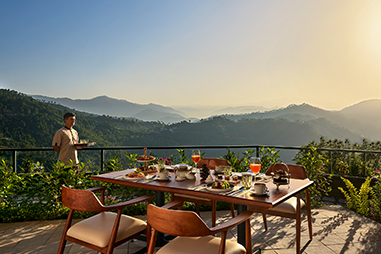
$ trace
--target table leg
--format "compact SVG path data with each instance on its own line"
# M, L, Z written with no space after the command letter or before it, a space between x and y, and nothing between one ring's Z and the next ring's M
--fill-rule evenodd
M164 205L165 205L165 197L164 192L156 191L156 205L160 207Z
M296 218L296 246L297 254L300 254L301 240L301 209L300 200L301 196L300 191L297 195L297 201Z
M160 207L164 205L165 205L165 194L164 192L156 191L156 205ZM158 232L157 235L156 246L160 247L164 246L167 242L164 238L164 234L160 232Z
M242 244L244 246L246 245L245 234L245 223L242 223L237 226L237 235L238 243ZM238 204L237 207L237 214L239 214L247 210L247 206L245 205Z

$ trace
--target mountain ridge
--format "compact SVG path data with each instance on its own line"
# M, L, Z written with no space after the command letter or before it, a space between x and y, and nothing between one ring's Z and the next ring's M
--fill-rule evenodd
M239 107L226 107L225 110L241 110L258 109L254 112L239 114L229 114L213 115L205 119L222 116L236 121L245 118L263 119L270 118L281 118L293 121L299 121L314 125L322 133L326 133L325 129L341 129L333 131L338 134L343 133L340 137L347 135L351 137L356 136L373 140L381 140L381 115L376 113L381 110L381 99L371 99L354 104L339 110L327 110L304 103L299 105L295 104L291 104L286 107L266 111L264 107L245 106ZM62 98L53 100L57 103L64 102L71 102L70 107L77 106L76 109L82 111L103 115L136 118L145 121L157 121L169 124L184 121L198 121L199 119L185 117L182 111L152 103L146 104L138 104L129 102L126 100L115 99L102 95L89 100L73 100L69 98ZM46 101L52 101L53 97L40 96L34 95L33 98L37 98ZM93 103L97 106L91 107L92 105L82 106L87 103ZM214 110L215 113L222 112L221 110ZM335 138L332 135L328 138Z
M66 97L62 98L57 98L40 95L31 95L33 98L48 102L54 102L70 108L74 108L81 111L95 114L131 118L136 118L147 121L162 121L167 123L167 119L174 119L174 121L191 120L195 119L185 117L183 112L167 107L153 103L145 104L139 104L130 102L126 100L111 98L105 95L92 98L93 99L76 99L74 100ZM158 113L160 113L160 117L157 117Z

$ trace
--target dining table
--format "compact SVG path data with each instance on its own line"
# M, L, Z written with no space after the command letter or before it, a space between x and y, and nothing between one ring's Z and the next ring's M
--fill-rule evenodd
M299 202L301 196L301 192L312 185L314 182L307 179L302 180L296 179L291 179L287 185L277 185L273 183L271 177L264 176L257 180L265 183L268 190L265 195L252 194L252 189L243 189L241 181L232 182L233 189L229 190L223 190L219 191L210 188L200 176L199 170L196 172L194 179L187 179L180 181L176 180L176 176L174 171L169 173L168 179L159 179L156 172L149 173L144 177L140 179L129 179L127 175L137 169L127 169L125 170L117 171L91 176L92 179L104 182L121 185L151 190L155 191L156 199L156 205L161 206L165 204L165 197L164 193L175 193L189 195L220 201L237 204L237 212L238 214L253 207L258 207L266 209L275 207L292 196L296 196ZM245 246L245 226L242 222L237 229L237 241ZM217 178L212 169L210 175L215 181ZM158 245L164 245L164 240L158 238ZM300 206L298 206L297 214L300 216Z

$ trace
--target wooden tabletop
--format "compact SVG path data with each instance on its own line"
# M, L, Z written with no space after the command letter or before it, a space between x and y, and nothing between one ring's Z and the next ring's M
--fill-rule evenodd
M252 205L266 208L270 208L275 206L290 197L294 196L307 188L313 184L313 182L309 180L305 180L291 179L290 184L288 185L281 185L277 190L277 186L270 181L265 184L269 190L268 196L259 196L251 194L250 191L243 191L236 195L231 196L221 193L210 192L204 188L202 189L192 190L192 187L197 186L203 183L197 173L196 175L196 179L192 180L187 179L182 181L175 181L175 173L170 173L170 179L164 181L160 180L144 181L133 181L125 180L123 176L135 170L133 169L113 172L92 176L92 179L110 183L148 189L156 191L164 192L185 194L202 197L215 200L244 205ZM235 185L237 186L241 186L241 182ZM153 175L157 173L153 173L148 176Z

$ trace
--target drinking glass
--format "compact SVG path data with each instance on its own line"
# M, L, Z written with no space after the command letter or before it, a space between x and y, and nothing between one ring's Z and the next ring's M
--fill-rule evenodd
M242 173L242 184L245 189L250 189L252 184L252 174L250 173Z
M259 157L251 157L250 162L250 168L251 170L254 174L254 183L256 180L256 176L259 172L261 168L261 162Z
M159 172L165 169L165 161L163 160L159 160L158 163L158 168Z
M225 166L223 167L224 169L224 175L226 179L230 179L229 178L232 174L232 167L230 166Z
M192 153L192 157L191 155L192 160L195 164L195 168L197 168L197 164L200 160L201 159L201 155L200 150L193 150Z

